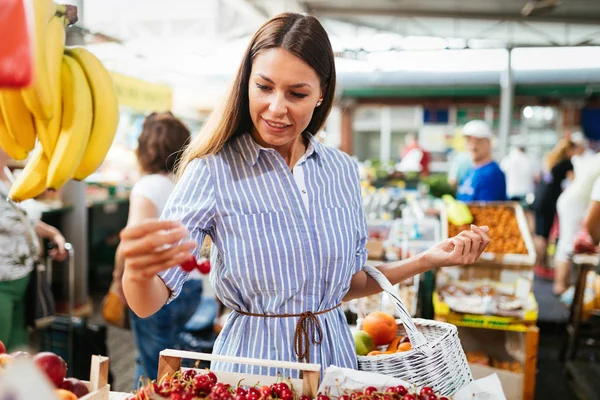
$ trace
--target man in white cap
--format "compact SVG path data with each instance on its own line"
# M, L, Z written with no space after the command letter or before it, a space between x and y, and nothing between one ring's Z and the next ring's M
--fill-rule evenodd
M457 200L468 202L477 201L502 201L506 200L506 181L505 176L497 163L493 160L492 149L492 141L493 135L492 131L487 123L481 120L474 120L467 123L463 129L463 134L467 140L467 149L471 155L473 164L464 177L459 186L457 192Z

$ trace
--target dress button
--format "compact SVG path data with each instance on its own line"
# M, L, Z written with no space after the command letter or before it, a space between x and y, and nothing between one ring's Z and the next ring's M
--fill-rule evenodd
M302 190L302 194L306 194L307 193L306 190Z

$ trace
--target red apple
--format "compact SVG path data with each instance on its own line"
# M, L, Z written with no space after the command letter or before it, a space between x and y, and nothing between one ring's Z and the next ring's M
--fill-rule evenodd
M43 371L54 384L57 387L59 387L65 379L67 370L67 365L65 361L59 356L51 352L43 352L36 354L33 358L34 363Z
M88 394L89 392L87 385L82 382L77 380L78 381L73 384L73 393L79 398L80 398Z
M75 378L71 377L63 380L62 385L61 383L60 388L71 391L79 398L84 396L89 393L88 387L82 382Z
M73 392L73 379L75 378L67 378L63 380L63 381L59 387L59 388L67 390Z
M6 348L3 342L0 339L0 354L5 354L6 352Z

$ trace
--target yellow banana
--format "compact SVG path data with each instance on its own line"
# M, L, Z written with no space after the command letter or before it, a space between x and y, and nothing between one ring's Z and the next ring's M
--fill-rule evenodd
M37 118L47 122L52 116L52 92L48 75L46 51L46 36L48 23L56 13L57 7L52 0L34 0L33 4L35 31L34 76L32 84L22 91L24 100L32 114Z
M49 162L43 151L42 147L38 145L32 153L31 159L28 161L24 169L14 182L9 193L8 197L14 201L19 202L36 197L44 192L46 188L46 178Z
M0 146L8 155L10 157L16 160L24 160L27 156L27 152L19 146L14 138L6 126L4 119L0 111Z
M74 179L83 180L92 173L100 166L111 146L118 127L119 115L118 102L112 79L102 64L94 55L84 48L79 47L67 49L66 53L74 58L83 69L91 89L93 101L93 122L90 137L83 158L74 175Z
M65 42L65 34L66 18L63 16L55 16L49 21L47 29L46 42L48 73L52 95L52 105L53 117L48 121L36 118L35 125L38 139L41 143L47 158L51 159L60 131L62 115L61 71L62 60Z
M61 187L72 177L80 163L89 140L92 123L92 95L83 71L75 60L69 56L64 55L61 70L63 105L63 115L60 135L50 161L47 180L47 188L56 189Z
M36 135L33 118L22 97L21 90L7 89L0 91L0 106L6 127L19 146L27 153L31 151L35 147Z

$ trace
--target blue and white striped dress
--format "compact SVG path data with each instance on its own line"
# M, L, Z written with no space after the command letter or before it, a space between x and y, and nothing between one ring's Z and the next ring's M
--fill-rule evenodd
M192 161L177 185L161 218L182 221L189 231L192 239L200 245L207 233L213 241L211 283L217 296L228 308L252 313L278 315L321 311L337 306L349 289L352 276L362 269L367 257L366 245L368 233L361 200L358 169L350 157L311 138L307 151L296 166L302 169L306 191L308 207L290 169L280 154L274 150L260 147L248 133L233 139L216 155ZM298 317L265 318L242 315L233 311L215 344L215 354L298 362L294 349L294 334ZM321 363L323 370L330 365L353 368L357 366L353 339L341 307L317 316L324 333L321 345L311 345L310 360L314 363ZM276 369L219 363L212 365L214 370L276 375ZM175 297L187 276L177 267L160 274Z

